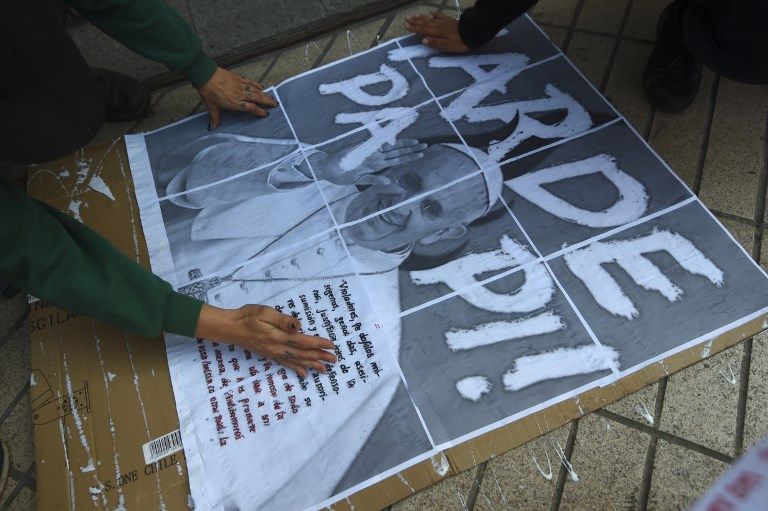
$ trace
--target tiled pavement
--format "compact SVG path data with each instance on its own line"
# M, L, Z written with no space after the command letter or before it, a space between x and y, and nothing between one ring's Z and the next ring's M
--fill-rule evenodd
M663 380L624 399L392 506L393 511L425 509L456 510L533 509L678 509L688 507L734 459L768 432L768 336L761 335ZM553 39L626 116L705 202L740 242L761 262L768 177L768 87L739 84L706 72L696 104L680 116L652 111L640 92L639 77L651 48L657 16L667 0L541 0L532 14ZM0 498L2 509L31 509L34 505L35 479L28 394L29 352L25 322L27 311L19 297L0 302L0 437L12 446L13 460L9 484ZM455 1L418 2L294 46L232 67L271 86L296 73L362 50L377 42L404 34L403 19L407 14L442 7L454 11ZM195 92L188 84L156 90L152 112L144 121L106 125L98 137L101 141L129 132L153 129L202 109ZM560 450L572 465L572 474L559 459ZM349 5L355 2L328 1L323 4Z

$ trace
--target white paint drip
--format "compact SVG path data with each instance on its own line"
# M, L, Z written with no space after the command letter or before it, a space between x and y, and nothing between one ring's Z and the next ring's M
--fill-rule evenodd
M558 165L522 175L505 183L510 188L523 197L549 213L575 224L596 228L607 228L619 226L641 218L648 207L649 197L644 186L632 176L619 169L614 158L606 153L576 161ZM575 206L545 189L544 185L596 173L601 174L613 184L618 191L618 196L613 205L600 211L591 211Z
M520 357L515 360L513 368L504 373L503 381L506 391L516 391L539 382L554 379L606 370L610 370L613 365L618 366L618 353L613 347L591 344L573 348L561 348L548 352Z
M399 472L396 474L399 480L407 487L408 487L411 492L411 493L415 493L414 489L407 480L402 474L403 473Z
M93 462L90 462L87 466L83 467L80 468L82 474L83 473L88 473L94 471L95 469Z
M581 416L586 415L586 413L583 409L580 400L580 396L577 396L575 400L577 407L578 410Z
M704 344L702 348L701 353L701 358L705 358L709 356L712 348L713 340L711 340Z
M564 259L568 267L585 285L598 304L612 314L631 320L639 315L639 311L613 278L601 265L610 262L617 263L642 289L658 292L670 302L675 301L683 295L683 291L669 280L644 254L663 251L670 255L688 272L705 277L715 286L721 286L724 278L723 272L687 239L680 235L666 230L654 230L652 233L638 238L605 242L598 241L584 248L565 255Z
M493 386L491 382L485 376L470 376L458 380L455 385L457 392L465 399L476 402L484 395L490 392Z
M636 412L646 420L650 425L654 425L654 418L644 402L639 404L636 404L634 408Z
M494 482L502 500L502 503L505 509L509 509L509 505L506 499L505 493L502 489L494 470L492 464L489 463L486 470L490 470L490 472L494 480Z
M94 323L91 322L92 333L96 344L96 350L104 383L111 438L112 439L113 459L115 474L115 480L119 480L121 473L119 459L119 455L116 448L116 433L111 410L111 402L110 383L115 376L111 372L105 371L103 358L101 354L101 340L96 331ZM125 498L122 486L117 486L118 503L119 507L125 507Z
M87 441L84 430L82 419L73 398L74 392L67 363L66 353L62 351L62 358L64 369L66 386L68 394L69 402L72 414L82 446L87 456L88 463L86 467L82 467L81 471L85 472L85 468L89 468L93 471L93 460L89 443Z
M551 463L548 453L545 450L545 455L547 460L548 470L545 472L540 465L537 458L532 450L529 445L528 449L529 453L536 468L543 477L547 480L552 480L553 474Z
M524 339L538 335L549 333L565 329L565 324L561 317L550 311L546 311L532 317L511 321L505 321L493 322L479 325L471 329L452 329L445 332L445 339L448 346L452 351L468 350L483 346L520 339Z
M74 510L75 508L74 477L69 462L69 454L67 448L67 444L64 430L63 419L58 422L61 437L62 447L64 451L64 456L65 466L69 476L68 478L68 491L70 502L70 510Z
M111 190L104 180L98 175L94 175L91 179L89 183L89 187L95 191L99 192L108 198L112 201L115 201L115 198Z
M37 382L34 370L30 375L30 386L33 387L37 385Z
M574 483L579 483L579 478L572 465L565 455L564 451L560 445L558 440L553 440L552 445L561 461L561 462L568 472L571 479Z
M134 253L134 257L137 262L139 262L139 253L138 230L136 223L137 213L134 211L133 202L130 198L132 195L129 186L129 182L125 172L122 157L118 151L117 155L118 161L123 183L124 183L124 189L126 196L130 199L126 201L128 202L130 213L129 217L131 222L131 231Z
M140 390L138 373L137 373L132 355L132 346L128 339L126 334L124 334L124 339L133 375L133 381L137 398L139 402L146 433L148 441L153 440L149 430L145 407L143 401L142 395ZM157 492L159 500L159 506L162 511L166 509L163 493L161 492L159 476L159 470L155 475Z
M727 382L734 386L736 385L738 380L737 379L736 375L733 370L730 363L727 366L730 376L726 375L726 373L722 370L724 369L720 369L719 372Z
M441 477L445 476L448 472L450 468L449 462L444 453L441 452L437 454L437 461L434 456L430 458L434 471Z
M102 489L99 487L89 487L89 491L91 495L97 495L102 493Z

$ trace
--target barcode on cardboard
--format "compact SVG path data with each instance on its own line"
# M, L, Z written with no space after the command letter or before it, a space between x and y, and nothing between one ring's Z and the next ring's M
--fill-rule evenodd
M150 464L170 454L174 453L183 449L182 440L180 430L176 430L144 444L143 449L145 464Z

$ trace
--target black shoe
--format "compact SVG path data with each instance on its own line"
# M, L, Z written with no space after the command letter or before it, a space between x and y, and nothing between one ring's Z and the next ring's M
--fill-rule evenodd
M0 442L0 494L2 494L6 483L9 469L10 465L10 453L8 448L4 443Z
M686 46L683 38L682 19L678 1L665 8L660 17L657 29L657 41L646 65L642 81L643 88L653 107L659 110L675 113L681 113L692 104L698 94L702 73L702 65L698 63Z
M105 69L93 68L92 72L104 96L105 112L105 120L110 121L123 121L142 118L149 112L151 98L149 90L137 80L126 75Z

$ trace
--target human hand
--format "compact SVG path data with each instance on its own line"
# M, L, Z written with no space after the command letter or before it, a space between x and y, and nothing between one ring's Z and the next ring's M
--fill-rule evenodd
M441 14L437 11L433 11L430 15L416 15L406 18L405 27L410 31L420 35L425 36L421 43L426 46L450 53L465 53L471 49L462 41L459 32L459 21L449 16Z
M301 333L299 321L290 315L283 314L270 307L262 305L246 305L237 309L222 309L204 303L199 318L195 336L207 340L233 343L267 358L272 359L294 371L303 378L307 377L307 368L322 373L326 372L325 363L336 363L336 355L325 350L333 350L335 346L330 340Z
M386 176L375 174L385 169L411 161L417 160L423 156L423 151L429 146L414 139L401 139L392 144L384 144L380 150L374 152L353 170L345 172L342 168L341 162L347 153L326 154L317 166L318 177L335 184L348 185L388 184L390 181Z
M227 70L219 67L207 82L198 89L201 99L210 113L209 130L215 129L220 123L220 110L246 111L263 118L269 116L269 112L261 107L274 107L278 105L276 100L263 92L263 86L259 83Z

